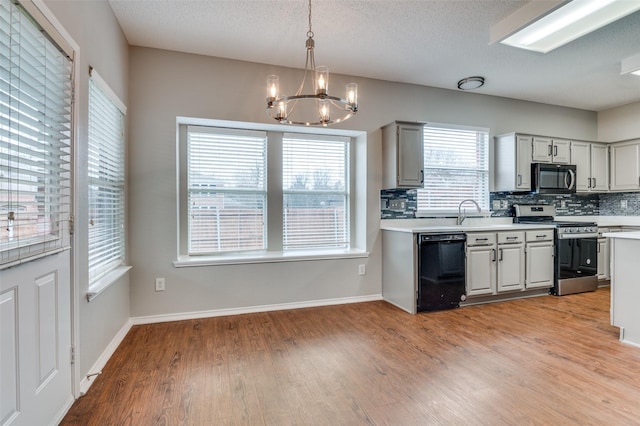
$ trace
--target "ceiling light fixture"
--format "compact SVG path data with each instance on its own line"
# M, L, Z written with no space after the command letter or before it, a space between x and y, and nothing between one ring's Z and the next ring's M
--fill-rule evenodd
M478 76L468 77L460 80L457 84L458 89L463 90L473 90L479 88L483 86L485 81L484 77Z
M640 76L640 53L630 57L622 59L621 64L621 74L631 74L635 75Z
M550 2L540 2L532 1L511 15L492 27L490 44L497 41L510 46L542 53L547 53L574 40L613 22L636 11L640 10L640 2L627 0L575 0L571 1L561 0Z
M358 109L357 100L357 83L350 83L346 85L346 99L328 95L329 71L327 66L315 66L313 33L311 22L311 0L309 0L308 11L308 28L306 44L306 58L303 79L295 95L287 96L279 94L279 76L270 74L267 78L267 113L280 123L285 124L316 126L320 125L324 126L345 121L356 113ZM315 73L313 94L303 94L307 73Z

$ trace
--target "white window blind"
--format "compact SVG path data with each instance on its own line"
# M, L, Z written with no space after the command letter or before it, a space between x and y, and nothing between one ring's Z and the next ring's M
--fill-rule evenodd
M125 161L124 112L112 99L100 77L92 69L92 75L89 81L88 160L89 251L88 263L89 267L89 282L94 282L116 267L121 265L125 258Z
M418 213L429 213L434 214L450 212L456 212L460 202L466 199L473 199L478 203L483 211L489 210L489 166L488 162L489 152L489 134L487 129L482 129L448 125L425 125L424 130L424 168L425 172L424 189L417 189L417 207Z
M265 223L267 192L266 184L267 148L266 132L244 130L189 126L187 130L188 192L188 246L189 254L212 254L216 253L261 250L266 249L266 228Z
M0 0L0 265L20 261L69 246L68 221L70 217L71 205L72 71L72 61L44 33L24 11L9 0Z
M284 134L283 147L283 249L320 248L348 248L350 240L349 215L349 140L346 138L300 134Z

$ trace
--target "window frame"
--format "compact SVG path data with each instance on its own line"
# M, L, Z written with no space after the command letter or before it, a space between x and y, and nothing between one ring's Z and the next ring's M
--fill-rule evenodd
M177 201L177 257L173 263L175 267L187 267L232 264L248 264L328 259L360 258L369 256L366 250L366 159L366 132L348 130L326 129L292 126L186 117L176 117L176 153L177 179L176 183ZM263 130L268 132L267 161L267 249L257 252L189 256L188 252L187 187L187 149L186 145L188 125L234 128L248 130ZM282 178L282 137L283 133L323 134L350 138L350 159L351 179L349 186L350 247L345 249L282 250L282 215L283 201ZM359 184L363 189L356 194L356 188Z
M122 179L115 183L91 178L91 162L89 158L87 169L87 192L88 206L87 214L90 215L91 209L91 187L95 186L94 182L118 191L121 201L119 211L113 215L121 228L121 235L116 255L100 262L100 267L93 267L89 255L87 260L88 281L90 293L98 287L102 287L106 277L124 265L127 255L126 208L127 208L126 179L126 107L95 69L90 66L88 88L88 131L87 150L89 157L92 149L91 136L89 132L92 124L90 120L92 107L91 98L92 84L98 90L105 100L121 114L120 138L109 147L109 149L120 150L121 161L116 163L120 167L117 172L121 175ZM87 235L87 248L90 255L92 245L90 229ZM112 162L105 164L100 162L98 167L111 166ZM91 227L91 219L89 215L87 224ZM102 244L106 241L102 239L97 242ZM121 146L114 147L115 143ZM119 129L108 129L111 131ZM99 190L98 194L103 193Z
M490 172L491 153L490 136L490 129L485 127L429 122L423 125L423 132L426 133L427 128L443 129L449 131L469 131L479 133L484 133L486 137L484 151L484 169L474 168L451 168L451 170L464 171L471 171L484 174L485 179L483 185L487 189L482 195L482 199L473 198L481 207L481 212L476 214L479 216L490 216L490 206L489 204L491 179ZM420 196L426 192L425 186L416 190L416 198L417 206L416 217L449 217L453 214L458 215L457 207L437 209L420 209ZM428 169L436 169L439 167L429 167L428 160L427 137L425 133L424 143L424 184L422 185L427 185ZM476 148L476 155L478 151Z

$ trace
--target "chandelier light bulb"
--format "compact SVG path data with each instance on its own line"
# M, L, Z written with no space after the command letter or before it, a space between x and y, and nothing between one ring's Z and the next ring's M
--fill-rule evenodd
M278 97L279 87L279 77L276 75L269 75L267 78L267 101L271 103Z
M346 85L346 99L348 103L348 104L345 109L350 109L357 108L357 84L355 83L350 83Z
M328 67L324 66L317 66L316 71L317 84L316 93L318 95L327 95L328 91L329 75L329 71Z
M320 100L322 101L319 101L320 107L319 111L320 113L320 122L325 125L330 122L330 110L329 108L328 101L324 100Z

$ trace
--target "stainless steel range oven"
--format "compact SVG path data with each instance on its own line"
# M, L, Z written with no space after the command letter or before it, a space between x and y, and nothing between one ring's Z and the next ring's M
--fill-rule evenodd
M555 230L555 255L554 262L555 272L554 286L551 294L563 295L596 290L598 286L597 269L597 224L592 222L572 222L555 220L555 207L546 205L515 205L516 215L514 219L514 223L533 223L553 226Z

